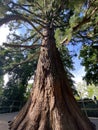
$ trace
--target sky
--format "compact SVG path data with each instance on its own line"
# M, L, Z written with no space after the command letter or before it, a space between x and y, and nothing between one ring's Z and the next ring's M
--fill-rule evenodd
M68 48L69 50L77 54L77 56L75 57L73 57L74 67L75 68L72 72L73 76L74 74L74 79L76 83L82 82L83 80L82 79L85 74L85 69L81 64L81 59L77 58L79 57L80 50L82 46L81 42L79 45L79 43L75 46L71 46L73 45L69 43Z
M2 25L4 26L0 27L0 45L2 45L2 43L6 41L7 37L7 36L9 33L9 29L7 25Z
M75 57L73 58L75 69L76 70L72 71L73 75L75 76L74 79L76 83L82 82L82 78L85 74L84 67L81 66L80 63L82 61L77 58L79 57ZM7 25L2 25L4 26L0 27L0 44L1 46L4 41L5 43L7 39L7 35L9 34L9 29ZM78 44L77 47L75 47L71 45L69 45L69 49L75 52L77 52L78 55L79 53L79 51L81 46L82 45ZM6 84L8 80L8 76L7 73L4 77L5 83Z
M4 26L0 27L0 45L4 44L3 43L4 41L5 43L7 39L7 35L9 34L9 29L7 25L2 25ZM8 81L8 74L6 74L5 73L4 78L5 83L4 83L5 85Z

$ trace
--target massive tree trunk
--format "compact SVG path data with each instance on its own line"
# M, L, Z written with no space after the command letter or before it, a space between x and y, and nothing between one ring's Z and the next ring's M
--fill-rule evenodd
M94 130L94 129L91 123L88 118L83 115L78 106L76 101L73 96L72 91L69 85L63 65L60 58L60 55L57 48L56 47L54 36L54 30L50 29L47 27L44 31L45 38L44 36L43 40L38 63L33 87L29 100L13 121L13 122L10 123L10 129L13 130Z

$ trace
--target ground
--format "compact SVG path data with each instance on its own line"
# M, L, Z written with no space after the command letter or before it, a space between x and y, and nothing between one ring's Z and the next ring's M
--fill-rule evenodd
M4 114L0 114L0 130L8 130L8 121L12 120L15 116L17 113L8 113Z
M12 120L15 116L17 113L18 112L14 113L10 113L4 114L0 114L0 130L8 130L8 121ZM90 118L91 121L96 125L97 129L95 130L98 130L98 118Z

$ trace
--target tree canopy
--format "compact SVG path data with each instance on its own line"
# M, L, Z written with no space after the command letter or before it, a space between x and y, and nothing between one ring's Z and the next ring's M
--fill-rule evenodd
M43 36L42 32L44 27L48 24L46 23L52 23L48 26L54 27L55 29L55 33L59 33L59 35L55 38L58 39L60 44L66 43L64 44L66 44L70 42L71 44L75 45L79 43L85 44L90 46L95 43L97 44L98 34L98 6L98 1L96 0L92 0L94 1L88 0L89 1L83 0L77 1L73 0L72 2L68 1L64 1L60 0L56 2L56 1L52 0L50 3L50 0L45 1L39 1L41 0L36 1L32 0L19 0L21 1L15 0L9 0L7 1L0 1L0 26L4 24L8 24L8 27L9 25L11 31L8 37L8 42L3 44L8 51L12 53L13 47L14 49L13 55L14 54L15 56L15 51L21 51L20 55L26 55L28 52L28 56L25 56L24 59L19 61L19 59L23 58L23 56L19 56L18 61L17 61L19 64L15 63L15 61L14 61L13 65L9 65L12 66L18 66L22 62L28 61L33 57L29 50L34 50L33 53L38 53L38 49L41 45L41 39ZM86 69L87 72L86 77L90 77L88 73L92 74L91 73L90 69ZM96 75L94 69L93 70L94 74L95 74L92 78L92 82L93 80L95 75ZM87 63L85 55L83 56L84 59ZM84 49L84 50L86 54L87 49ZM7 59L5 60L11 60L11 58ZM22 47L19 50L18 47ZM98 65L96 64L97 65L93 65L93 67ZM17 52L17 54L20 53L20 52ZM95 52L94 50L93 53ZM12 60L13 62L13 57Z
M5 74L5 73L9 73L11 81L13 78L13 82L17 83L17 86L24 86L24 92L25 92L28 81L34 73L34 72L36 68L37 61L39 54L39 49L41 46L42 31L44 26L46 26L48 20L50 19L51 22L51 16L47 13L51 12L52 17L54 17L53 10L56 10L56 7L59 6L57 2L53 1L48 5L46 6L46 3L38 1L39 2L27 1L1 1L1 15L0 25L4 24L8 24L8 25L10 29L10 33L8 36L7 43L3 43L3 47L0 47L1 52L0 50L1 67L2 74L0 74L1 76ZM67 48L59 44L60 41L59 36L60 30L58 30L55 35L59 49L60 53L61 51L61 56L71 84L71 86L73 86L73 82L70 78L74 76L69 72L73 68L71 56L69 53ZM55 22L53 23L55 27L57 22L58 22L57 27L54 28L59 28L59 27L64 30L63 27L64 25L60 26L61 22L61 20L65 19L60 10L59 10L57 15L61 15L59 20L56 19L56 15L55 18L56 24ZM70 15L70 11L65 15L69 15L68 18ZM48 11L45 7L49 8L50 9ZM68 22L64 21L63 20L63 24ZM50 8L53 4L53 9ZM48 19L45 22L44 19ZM39 13L38 15L38 11L39 9ZM9 82L7 86L10 84ZM45 9L41 8L44 7ZM35 7L36 4L36 9ZM44 15L43 13L44 10ZM3 82L3 77L2 80Z

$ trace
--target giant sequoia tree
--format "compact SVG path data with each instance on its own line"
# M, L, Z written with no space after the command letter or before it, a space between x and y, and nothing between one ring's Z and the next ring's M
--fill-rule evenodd
M42 0L44 1L38 0L39 1L31 0L13 0L7 2L7 3L3 1L0 3L1 7L1 12L0 26L9 23L10 29L12 29L11 35L8 38L9 44L5 43L5 47L13 47L30 48L32 49L40 47L40 53L36 71L34 83L32 91L28 100L26 104L19 113L16 117L10 124L10 129L13 130L71 130L69 129L76 130L93 130L95 129L91 123L88 118L83 115L80 110L75 99L74 99L68 78L64 69L58 49L56 46L56 42L55 35L58 28L60 33L59 37L61 40L60 44L68 43L70 40L74 44L79 41L83 41L83 37L85 33L89 33L90 31L95 29L98 23L96 15L97 15L98 6L97 8L98 3L96 0L88 1L83 0L77 1L73 0L71 3L70 0L66 1L58 0L59 1L51 0ZM33 57L27 57L32 59ZM25 50L24 54L27 52ZM23 30L21 31L22 26ZM15 30L18 29L18 32ZM92 22L93 19L93 24Z

